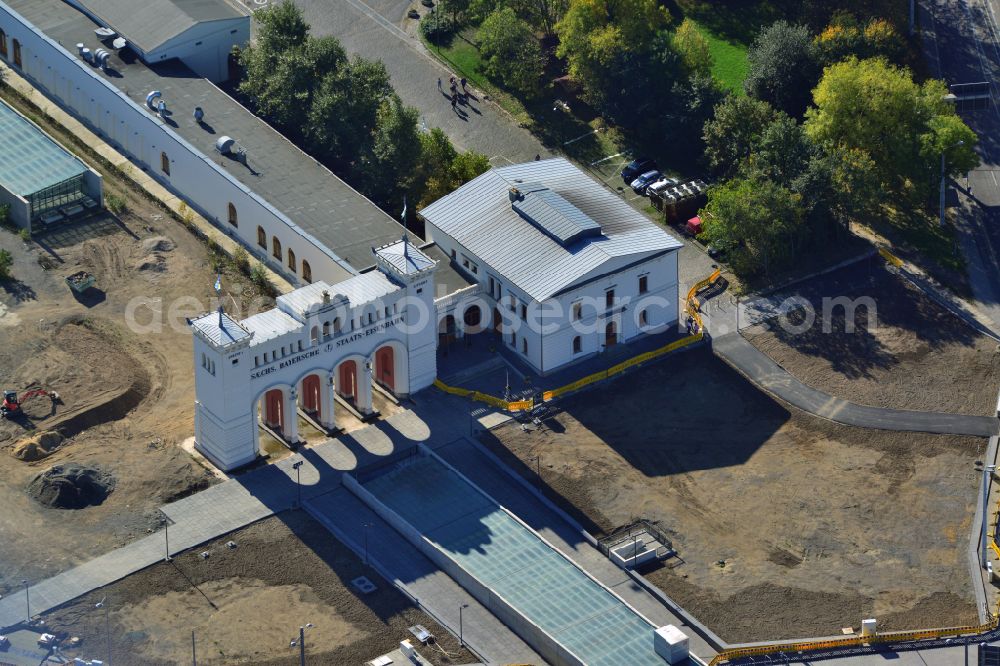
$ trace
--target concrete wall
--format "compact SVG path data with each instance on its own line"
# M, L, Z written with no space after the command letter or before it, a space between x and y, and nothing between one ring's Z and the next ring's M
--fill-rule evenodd
M255 256L296 285L301 285L301 262L308 261L311 267L313 280L324 280L332 284L351 276L352 270L339 262L335 255L273 207L184 140L145 107L135 103L105 78L103 74L64 49L8 7L0 3L0 26L8 35L8 64L13 67L13 39L21 43L23 67L18 70L48 96L123 153L226 233L243 244ZM286 257L279 261L257 246L257 225L264 229L269 241L277 234L286 253ZM294 250L299 268L295 275L286 268L287 249ZM235 205L238 215L238 229L227 223L229 201ZM170 175L161 170L161 154L166 154L170 164Z
M8 204L10 207L10 222L19 227L25 228L31 231L30 214L30 206L27 200L1 186L0 187L0 204Z

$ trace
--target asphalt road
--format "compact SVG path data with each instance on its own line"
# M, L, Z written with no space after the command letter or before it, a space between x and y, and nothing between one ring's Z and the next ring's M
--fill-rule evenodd
M978 110L960 110L963 119L979 136L980 166L956 182L959 208L957 224L960 234L959 240L966 256L973 293L984 313L994 324L994 331L1000 331L1000 173L1000 112L997 77L1000 72L1000 31L996 18L1000 4L997 0L921 0L919 18L924 37L923 42L932 75L943 79L948 84L988 82L993 97L991 105Z

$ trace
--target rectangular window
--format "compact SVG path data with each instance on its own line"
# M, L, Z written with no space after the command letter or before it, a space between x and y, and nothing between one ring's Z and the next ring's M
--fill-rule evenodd
M491 276L489 278L489 292L491 296L493 296L495 292L495 282L494 278Z
M259 367L260 365L260 357L255 355L254 359L254 363L255 367Z
M511 335L510 344L512 347L516 347L516 333L511 331Z
M606 307L609 308L613 307L615 294L614 289L606 290Z
M527 317L527 308L526 304L522 303L520 305L520 316L522 320L526 321Z
M572 320L577 321L581 319L582 313L582 303L577 302L572 304Z
M521 348L522 353L526 355L528 351L528 345L527 340L526 338L522 338L522 350Z
M639 277L639 294L643 294L647 293L648 289L648 277L644 275Z

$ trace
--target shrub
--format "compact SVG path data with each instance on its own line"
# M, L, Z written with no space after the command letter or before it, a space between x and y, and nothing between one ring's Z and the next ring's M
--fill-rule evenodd
M250 271L249 276L250 280L257 288L260 292L266 294L271 292L271 285L268 280L266 268L261 262L257 262Z
M0 204L0 226L5 227L10 227L12 223L10 219L10 204Z
M31 239L31 235L30 231L26 228L21 228L18 233L19 237L25 242L29 242Z
M125 200L121 197L115 194L107 194L105 198L105 204L107 209L116 215L122 214L127 208Z
M5 249L0 249L0 280L6 280L11 277L10 268L13 262L13 258L10 252Z
M241 246L237 246L232 255L232 262L235 268L242 274L247 275L250 270L250 265L249 256L246 250Z
M431 43L437 45L444 45L448 43L454 35L455 27L450 19L439 15L439 12L435 11L425 15L420 22L420 29L423 36Z

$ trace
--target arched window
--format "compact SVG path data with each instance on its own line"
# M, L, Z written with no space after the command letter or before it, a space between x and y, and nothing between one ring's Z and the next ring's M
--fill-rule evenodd
M294 273L296 272L297 268L297 264L295 255L292 249L290 247L287 251L287 264L289 269Z
M319 329L317 326L313 326L311 329L310 339L312 344L317 344L319 341Z
M333 324L334 333L338 335L341 331L341 322L339 318L340 317L338 317L334 319Z
M266 250L267 246L267 236L262 226L257 226L257 242L260 247Z
M280 261L282 258L282 248L281 243L277 236L272 237L272 256Z
M309 264L306 260L302 260L302 275L303 281L307 283L311 283L312 279L311 268Z
M228 223L235 227L238 227L238 216L236 208L234 204L230 202L228 205Z
M13 41L13 57L14 63L18 68L22 67L21 46L19 40L15 38Z
M6 33L2 30L0 30L0 56L6 57L8 56L7 41Z
M642 328L648 326L648 320L647 309L642 309L639 314L639 324Z
M170 176L170 162L169 158L165 152L161 152L161 169L164 174ZM15 39L15 56L17 53L17 42Z
M575 336L573 340L573 353L576 354L582 352L582 341L581 336Z
M324 338L328 338L330 335L330 323L328 322L324 322L323 325L323 334Z

